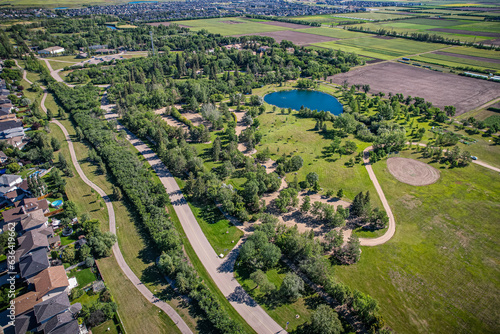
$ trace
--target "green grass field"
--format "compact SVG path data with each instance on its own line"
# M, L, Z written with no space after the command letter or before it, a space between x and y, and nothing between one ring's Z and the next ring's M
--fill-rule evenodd
M100 325L92 328L92 333L95 334L119 334L118 328L114 322L113 320L108 320Z
M316 46L342 50L348 52L354 52L361 55L387 60L390 60L399 57L405 56L442 49L447 46L443 44L433 43L427 43L403 39L397 38L389 39L385 39L373 37L352 39L338 41L318 43L312 44Z
M458 67L472 67L481 70L489 70L490 72L497 73L500 71L500 64L496 63L473 59L468 59L455 56L451 53L448 54L446 49L446 54L438 54L430 53L424 54L417 56L413 56L412 59L413 60L436 64L446 66L453 68Z
M212 33L224 35L233 35L249 33L258 33L275 31L290 30L292 29L288 28L270 25L235 17L226 17L222 18L193 20L179 21L175 21L175 23L188 26L195 31L205 29Z
M447 38L454 39L459 39L462 41L478 41L492 39L492 37L480 36L475 36L474 32L498 32L498 24L491 22L480 22L472 20L459 18L443 19L417 18L398 21L378 22L374 23L370 22L354 26L359 27L368 28L374 31L376 31L382 28L400 33L426 33L433 34ZM430 29L439 29L437 28L451 29L451 31L447 32L434 31ZM458 30L466 30L471 32L471 34L461 34ZM452 30L457 30L456 33Z
M374 297L379 301L383 315L389 326L397 332L405 333L422 332L434 333L481 332L495 332L499 329L498 312L500 305L497 297L500 292L500 272L497 262L500 254L497 224L500 219L500 181L497 173L476 165L454 169L441 169L441 178L437 183L422 187L409 186L396 180L387 170L385 160L374 164L374 169L396 218L396 234L388 243L375 247L364 247L360 262L356 265L337 267L336 274L340 280ZM400 155L404 157L418 158L419 154L405 152ZM433 164L439 170L441 165Z
M299 29L295 31L306 33L324 36L335 38L344 39L364 37L368 37L372 35L362 33L350 31L342 29L336 28L315 27L313 28Z
M85 287L96 280L96 276L95 275L91 270L90 268L86 268L79 271L77 271L69 275L71 277L76 277L78 284L79 288L83 288Z

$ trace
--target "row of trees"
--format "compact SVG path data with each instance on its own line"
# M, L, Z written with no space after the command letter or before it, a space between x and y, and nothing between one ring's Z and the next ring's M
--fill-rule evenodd
M182 242L164 208L169 199L163 187L152 180L149 172L143 164L121 139L117 138L106 121L93 117L93 109L99 109L97 90L92 86L84 86L72 89L60 83L56 83L49 86L63 106L71 115L83 134L106 164L124 193L136 211L140 220L158 248L163 251L159 267L166 275L176 278L177 284L181 293L185 293L198 302L199 306L207 315L214 327L223 332L230 333L241 332L240 327L234 320L230 319L227 313L217 300L214 293L210 291L198 276L194 268L189 265L182 250Z

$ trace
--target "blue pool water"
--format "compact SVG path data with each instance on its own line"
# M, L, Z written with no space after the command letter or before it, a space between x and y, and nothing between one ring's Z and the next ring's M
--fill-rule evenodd
M312 110L325 111L329 112L335 115L341 114L343 110L342 104L334 97L328 94L322 92L305 90L291 90L287 91L283 91L267 94L264 98L265 102L269 104L274 105L280 108L291 108L295 110L300 110L301 106L303 106Z
M57 200L53 202L52 201L52 205L55 207L57 207L63 204L63 201L61 200Z
M129 2L129 4L134 4L149 3L156 3L159 1L132 1L134 2Z
M57 7L53 9L57 10L67 9L69 7Z
M112 30L116 30L117 28L114 26L106 25L106 27L112 29Z

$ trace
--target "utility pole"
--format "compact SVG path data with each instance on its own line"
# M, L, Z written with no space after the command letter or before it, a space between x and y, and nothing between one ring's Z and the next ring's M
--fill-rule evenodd
M155 53L153 41L153 32L152 30L150 31L151 39L152 51L153 55L153 57Z

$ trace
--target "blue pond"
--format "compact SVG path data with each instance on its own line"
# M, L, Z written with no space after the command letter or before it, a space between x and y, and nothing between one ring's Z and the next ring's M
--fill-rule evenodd
M280 108L291 108L295 110L300 110L301 106L303 106L312 110L316 110L320 111L323 110L331 113L335 115L341 114L343 110L342 104L334 97L328 94L319 91L299 90L291 90L287 91L281 91L272 93L265 96L264 99L268 104L274 105Z
M53 202L52 201L52 206L57 207L62 205L63 203L63 201L61 200L57 200Z
M112 30L116 30L118 29L114 26L106 25L106 27L112 29Z

